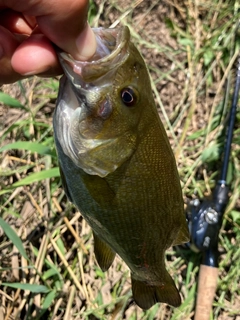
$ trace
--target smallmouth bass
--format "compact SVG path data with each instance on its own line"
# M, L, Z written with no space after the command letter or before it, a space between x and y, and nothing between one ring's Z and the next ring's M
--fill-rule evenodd
M113 262L116 252L125 262L131 271L133 297L139 307L147 309L157 302L164 302L174 306L180 306L181 300L177 289L165 266L165 252L170 246L180 244L189 240L187 227L179 178L174 156L154 102L147 68L141 55L130 39L129 29L125 27L113 29L93 29L98 43L96 52L90 61L77 61L64 52L59 52L59 58L65 74L61 80L59 94L53 122L55 140L63 186L70 201L74 203L93 230L95 255L98 263L103 271L107 270Z

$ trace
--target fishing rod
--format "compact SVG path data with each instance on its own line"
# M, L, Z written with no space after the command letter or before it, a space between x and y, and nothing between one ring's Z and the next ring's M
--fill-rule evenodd
M189 228L191 236L191 243L189 243L190 248L198 252L202 252L202 261L200 266L199 275L197 297L194 320L209 320L213 302L217 286L218 272L218 263L219 253L218 248L219 232L222 225L223 215L229 200L229 187L227 184L227 174L231 150L231 146L236 115L240 86L240 55L239 57L237 67L237 72L234 91L233 95L228 124L224 149L224 154L220 176L213 191L211 200L205 199L201 201L198 199L191 201L188 213Z

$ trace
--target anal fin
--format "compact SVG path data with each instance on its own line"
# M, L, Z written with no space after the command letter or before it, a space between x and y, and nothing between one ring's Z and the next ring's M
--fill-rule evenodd
M159 285L150 285L146 282L134 279L133 275L131 276L133 297L136 303L140 308L144 309L148 309L158 302L163 302L175 307L178 307L181 303L181 299L178 291L170 275L166 271L167 277L166 282Z
M172 244L174 246L182 244L190 241L189 231L188 226L186 221L184 221L184 222L181 227L181 228L178 233L175 239Z
M111 265L115 257L116 253L103 241L93 232L94 240L94 251L96 258L97 261L102 271L107 271Z

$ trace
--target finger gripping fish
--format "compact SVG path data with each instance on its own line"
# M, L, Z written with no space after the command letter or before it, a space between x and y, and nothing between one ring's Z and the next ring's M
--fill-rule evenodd
M157 112L153 97L147 68L141 55L130 39L129 28L123 27L114 29L93 29L97 40L97 51L90 61L77 61L64 52L59 52L59 58L65 74L61 80L58 100L53 122L55 140L63 186L68 197L77 207L93 230L95 256L102 270L107 270L113 262L116 253L122 258L131 270L132 289L134 299L141 308L147 309L157 302L164 302L177 307L181 301L177 288L165 267L165 250L171 246L188 241L188 233L183 206L182 194L174 156L164 129Z

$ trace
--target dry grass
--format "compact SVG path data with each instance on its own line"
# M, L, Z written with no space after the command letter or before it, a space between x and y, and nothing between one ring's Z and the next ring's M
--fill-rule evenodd
M13 85L3 86L2 90L17 100L5 102L6 96L1 96L0 116L1 144L6 149L0 149L0 204L1 216L11 229L0 229L1 253L0 319L64 319L130 319L191 319L193 315L200 256L186 250L169 250L166 254L169 270L181 292L183 303L180 308L174 309L164 304L156 305L145 313L132 302L128 268L118 258L107 273L103 273L96 264L93 252L91 231L81 216L68 202L61 187L53 138L51 122L58 88L58 79L46 79L32 78ZM240 47L238 26L240 15L239 1L195 0L138 1L132 5L132 1L95 1L90 12L92 24L107 27L119 20L130 27L133 39L146 59L151 74L153 90L161 117L167 130L178 164L186 204L190 198L209 196L217 178L224 141L223 129L233 90L234 74L233 70ZM231 186L231 197L225 214L220 236L220 272L218 286L213 307L212 319L240 319L240 291L239 284L240 234L239 167L240 151L239 124L240 114L238 110L228 179ZM128 2L130 10L124 9ZM225 90L228 94L224 101Z

